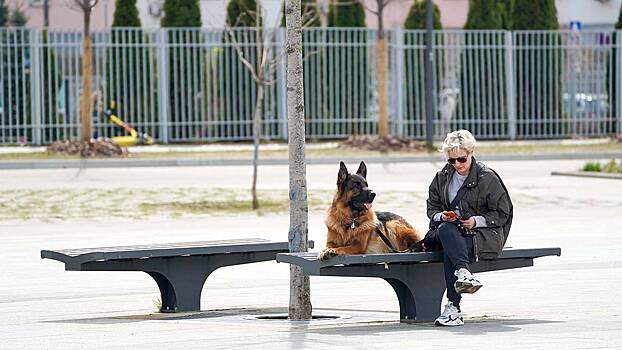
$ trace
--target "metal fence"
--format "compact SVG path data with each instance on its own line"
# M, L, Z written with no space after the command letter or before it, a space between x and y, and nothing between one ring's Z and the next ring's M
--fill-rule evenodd
M257 73L261 68L270 81L263 91L262 137L266 139L287 139L286 82L284 52L284 28L256 33L254 27L229 31L209 29L123 29L93 33L93 124L97 136L110 136L123 132L107 123L106 111L110 109L129 124L156 137L159 142L183 142L251 139L253 118L258 90L253 75L240 59L242 54ZM479 138L508 139L558 138L577 136L601 136L622 131L621 92L616 83L622 81L621 33L607 30L580 31L478 31L444 30L434 32L434 86L436 106L433 117L435 134L438 139L451 129L468 128ZM80 32L49 32L31 29L0 29L0 144L46 144L58 139L78 139L81 80L82 36ZM306 132L309 139L341 138L354 134L376 133L379 112L375 63L377 31L362 28L312 28L303 33ZM389 124L391 133L398 136L425 139L425 31L397 30L388 31ZM268 63L262 66L257 58L264 43L270 46Z

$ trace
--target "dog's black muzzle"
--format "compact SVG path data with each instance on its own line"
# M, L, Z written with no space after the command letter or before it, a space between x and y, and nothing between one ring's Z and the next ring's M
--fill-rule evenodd
M362 211L364 209L369 209L371 206L371 204L375 198L376 194L371 190L364 190L356 196L352 197L351 202L350 200L349 206L353 209L358 211Z

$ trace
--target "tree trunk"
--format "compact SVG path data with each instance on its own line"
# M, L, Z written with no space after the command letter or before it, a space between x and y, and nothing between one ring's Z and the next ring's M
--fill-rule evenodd
M90 35L90 10L84 10L84 30L83 47L82 70L82 92L80 100L80 121L81 125L80 132L80 142L89 142L92 136L92 126L91 109L92 105L91 101L92 95L92 43Z
M252 209L255 210L259 209L259 200L258 202L256 187L258 171L258 163L259 145L261 133L262 106L263 104L263 92L265 83L264 76L264 67L267 57L262 56L266 54L263 49L262 30L261 30L259 18L257 18L255 28L255 37L258 66L257 71L258 80L256 81L257 89L256 104L254 113L253 134L254 147L253 150L253 179L251 192L252 194ZM256 7L257 17L260 12L260 2L257 0Z
M388 108L387 75L387 45L384 31L383 18L384 3L382 0L378 0L377 3L378 29L378 33L376 45L376 68L378 80L377 91L379 99L379 114L378 131L380 137L388 137Z
M254 141L253 164L253 168L252 197L252 206L253 210L259 209L259 203L257 195L256 187L258 174L258 164L259 144L261 133L261 127L262 113L264 93L264 82L258 82L257 87L257 93L256 104L254 114L254 124L253 135ZM261 77L260 80L264 80Z
M376 45L376 67L378 75L378 82L379 112L378 132L380 137L387 137L389 133L388 126L388 108L387 75L387 68L386 64L387 60L387 47L386 38L379 36Z
M287 104L289 147L289 187L290 209L290 226L288 239L290 252L306 252L308 248L308 216L305 153L304 95L303 86L302 43L301 8L301 0L286 0L285 8L287 35L286 41L287 63ZM310 319L312 314L312 308L310 300L310 291L309 278L304 275L298 266L290 265L290 291L289 318L295 320Z

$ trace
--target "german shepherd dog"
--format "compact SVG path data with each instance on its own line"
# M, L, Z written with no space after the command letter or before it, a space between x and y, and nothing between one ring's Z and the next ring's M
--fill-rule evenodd
M422 234L414 228L400 216L389 212L373 212L372 203L376 195L369 187L366 179L367 171L365 163L361 162L356 174L350 174L345 164L341 161L337 181L337 190L332 203L327 212L325 223L328 229L326 247L318 256L321 261L337 255L343 255L377 253L386 253L411 249L423 238ZM383 241L378 231L387 238L392 247ZM421 245L417 245L416 251L421 250Z

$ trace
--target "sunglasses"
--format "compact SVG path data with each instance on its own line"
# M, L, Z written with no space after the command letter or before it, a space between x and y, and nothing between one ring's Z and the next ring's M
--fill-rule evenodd
M451 158L449 158L448 157L447 162L454 165L457 160L460 163L466 163L468 159L467 156L461 156L463 157Z

